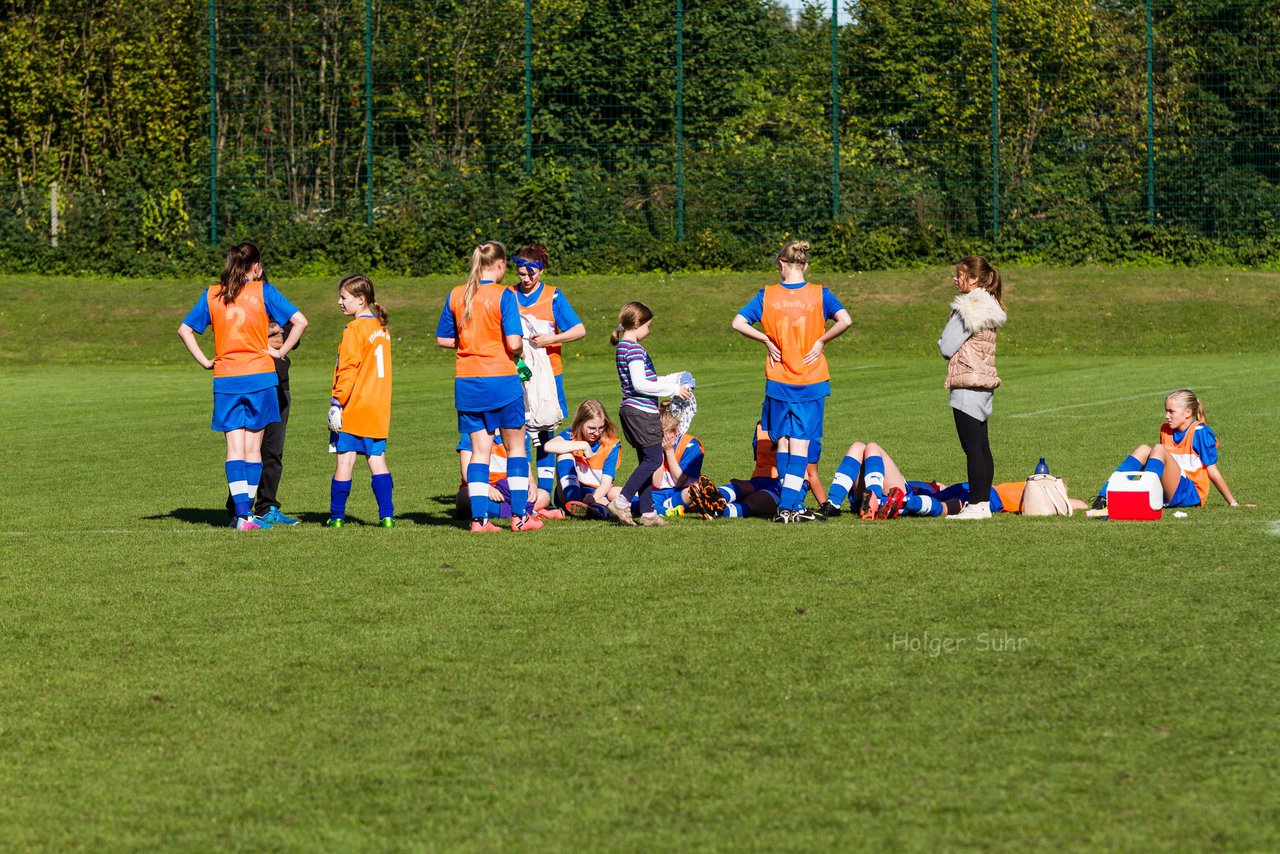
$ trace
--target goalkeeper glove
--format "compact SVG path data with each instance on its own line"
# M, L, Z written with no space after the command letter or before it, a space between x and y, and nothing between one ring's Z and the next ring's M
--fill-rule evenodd
M328 425L330 430L334 432L342 432L342 416L343 408L336 398L332 398L330 407L328 413Z

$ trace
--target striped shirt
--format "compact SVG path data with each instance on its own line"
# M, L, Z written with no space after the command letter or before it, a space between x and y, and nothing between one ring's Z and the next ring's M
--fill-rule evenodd
M635 389L630 376L630 363L640 361L644 367L646 379L656 382L657 376L650 356L640 343L620 340L616 346L615 360L622 391L622 404L631 406L645 412L658 413L658 397L642 394Z

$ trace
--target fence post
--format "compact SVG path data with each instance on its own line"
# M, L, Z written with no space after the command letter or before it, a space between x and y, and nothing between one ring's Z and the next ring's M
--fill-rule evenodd
M217 209L217 134L216 65L215 30L216 0L208 0L209 96L209 104L210 122L209 126L210 144L210 244L216 244L218 240Z
M1152 0L1146 0L1147 75L1147 205L1148 223L1154 225L1155 220L1154 155L1154 110L1153 33Z
M676 0L676 87L677 161L676 165L677 171L676 179L677 187L677 241L684 242L684 177L683 116L683 0Z
M50 225L51 245L56 248L58 245L58 228L59 224L58 215L58 207L59 203L58 190L58 182L53 182L50 186Z
M999 112L998 89L998 23L997 0L991 0L990 6L991 12L991 149L992 163L992 228L993 240L998 240L999 224Z
M365 52L365 123L366 173L366 225L371 227L373 223L373 116L372 49L372 0L365 0L365 36L364 40Z
M832 117L832 220L838 220L840 213L839 163L840 142L839 127L838 22L838 0L832 0L831 11L832 36L831 41L831 81Z
M532 134L531 130L532 112L532 95L531 91L532 75L532 0L525 0L524 26L525 72L524 86L525 114L525 171L527 175L532 173Z

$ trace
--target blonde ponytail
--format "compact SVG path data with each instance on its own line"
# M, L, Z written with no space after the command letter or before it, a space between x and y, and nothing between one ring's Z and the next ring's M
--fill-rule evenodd
M464 307L462 319L463 323L469 322L471 318L474 296L480 284L482 271L498 262L506 260L506 253L504 245L494 240L479 244L473 251L469 275L466 283L463 297Z

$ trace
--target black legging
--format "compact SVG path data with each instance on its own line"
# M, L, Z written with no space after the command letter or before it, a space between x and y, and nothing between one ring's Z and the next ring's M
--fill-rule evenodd
M637 508L641 515L653 511L653 475L663 463L663 449L661 443L637 449L638 465L629 477L622 489L622 496L629 499L634 496L637 500Z
M967 471L970 488L970 503L988 502L993 481L994 471L994 464L988 436L988 425L986 421L981 421L957 409L952 409L958 436L967 461Z

